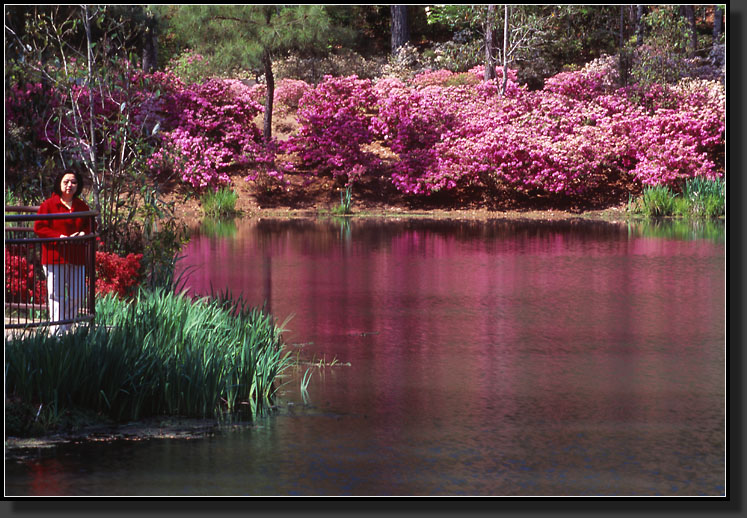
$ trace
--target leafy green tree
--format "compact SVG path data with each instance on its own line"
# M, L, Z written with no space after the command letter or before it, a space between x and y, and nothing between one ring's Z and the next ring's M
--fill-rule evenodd
M264 117L264 137L269 140L272 135L272 116L275 84L272 65L274 59L292 50L305 50L322 48L330 42L333 32L329 16L322 5L215 5L186 5L175 7L169 21L173 30L180 34L194 50L210 58L211 62L222 71L229 72L237 68L249 69L258 74L264 74L267 89Z
M686 66L685 60L692 51L693 32L692 25L677 6L656 6L643 16L642 21L645 27L643 45L637 48L636 62L632 71L632 75L639 84L644 86L656 83L662 84L673 83L679 80L685 72Z
M492 5L444 5L428 7L427 14L429 23L439 23L466 34L468 39L480 41L486 67L485 79L495 79L495 64L500 61L504 67L526 56L533 56L542 42L541 38L549 24L551 13L536 6L511 6L505 5L501 8Z

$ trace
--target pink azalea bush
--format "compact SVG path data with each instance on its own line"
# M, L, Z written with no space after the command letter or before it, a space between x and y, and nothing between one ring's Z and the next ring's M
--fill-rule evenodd
M256 122L263 109L264 85L247 86L237 80L211 79L200 84L184 84L173 72L131 73L133 89L116 88L103 95L76 86L72 92L44 92L40 84L11 85L6 95L6 120L35 129L51 145L74 149L76 142L60 141L45 133L53 108L64 105L68 94L76 95L85 109L92 101L99 124L115 126L120 123L123 103L132 108L128 115L133 127L152 135L157 149L148 162L153 173L174 173L197 189L215 188L230 181L230 173L238 168L250 170L247 179L271 178L281 182L290 165L277 163L279 153L291 154L309 175L327 174L347 182L384 171L383 163L372 150L374 143L387 147L394 158L386 163L392 183L403 192L426 195L461 185L488 187L500 184L524 191L577 195L621 175L641 185L677 185L689 177L722 177L725 140L725 93L722 85L715 81L689 79L674 85L633 86L619 90L614 59L603 58L573 72L565 72L547 79L543 90L530 91L518 84L516 71L509 69L505 95L501 95L503 68L496 66L496 80L483 81L484 67L475 67L463 75L444 70L421 73L408 82L388 76L375 82L356 77L327 77L317 86L290 79L281 79L275 92L275 105L280 114L296 113L300 129L285 142L265 142ZM50 113L30 112L23 108L42 96ZM107 133L113 136L100 145L117 148L116 131ZM73 121L60 120L63 127Z
M229 173L234 167L252 164L271 164L275 156L268 152L262 141L261 133L253 121L263 108L247 95L236 94L236 85L224 80L212 79L200 84L192 84L177 90L165 99L165 113L163 131L161 137L163 145L150 159L151 169L162 170L170 167L180 172L182 180L199 189L230 183Z
M685 179L698 176L714 178L722 174L717 160L725 145L725 100L723 88L717 82L692 80L667 88L653 89L638 97L615 87L617 71L611 59L595 61L579 71L562 73L548 79L542 91L530 92L516 83L516 72L509 69L506 96L500 95L503 71L499 68L496 80L473 83L453 83L454 73L445 70L417 74L408 84L396 78L384 78L372 86L352 78L327 78L302 99L299 117L303 129L293 138L303 164L339 175L370 169L371 160L364 147L375 139L387 147L398 157L391 165L391 181L404 193L427 194L462 185L490 186L501 182L521 191L542 191L574 196L606 182L613 175L626 174L631 180L648 185L666 184L674 186ZM468 73L482 78L485 68L477 66Z
M274 108L278 116L283 116L288 115L298 110L300 100L306 92L310 90L311 86L305 81L287 78L282 78L274 91Z
M300 99L297 115L300 126L299 132L284 143L284 150L289 153L296 153L303 164L314 169L311 174L330 173L334 178L343 177L347 181L352 181L356 178L379 167L381 161L371 152L366 150L365 146L373 141L374 137L370 121L370 111L375 108L377 98L370 80L362 80L355 75L347 77L338 77L326 76L323 82L313 89L308 90Z

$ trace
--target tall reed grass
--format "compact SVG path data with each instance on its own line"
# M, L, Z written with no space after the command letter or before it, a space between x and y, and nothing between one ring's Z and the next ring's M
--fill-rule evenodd
M723 216L725 212L725 183L724 179L709 180L699 177L686 180L682 189L682 199L687 200L688 210L692 216L710 218Z
M629 206L629 212L638 213L651 217L657 217L680 216L690 218L717 218L725 216L726 194L725 183L724 179L709 180L701 177L688 179L682 186L679 194L667 186L652 186L644 188L642 196L634 201L630 199Z
M340 191L340 204L332 209L332 213L338 215L345 215L352 214L352 191L350 186L347 186L344 191Z
M289 365L289 353L285 352L281 337L283 330L268 314L247 306L245 302L221 297L204 298L194 301L185 295L164 289L141 291L133 302L127 302L110 295L97 301L97 327L82 327L62 337L51 337L42 331L27 337L6 340L6 395L55 413L71 408L91 410L121 422L162 415L193 417L219 417L237 413L256 417L271 408L278 375Z
M204 212L207 217L217 219L235 216L237 214L236 205L238 198L238 193L226 187L222 187L217 190L210 190L203 194L200 200Z

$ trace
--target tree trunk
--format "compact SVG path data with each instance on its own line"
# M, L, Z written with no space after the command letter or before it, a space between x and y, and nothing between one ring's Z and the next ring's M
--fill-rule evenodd
M688 55L692 57L694 56L697 50L697 28L696 23L695 10L693 5L685 5L681 7L683 15L687 19L689 27L691 32L690 39Z
M505 97L507 86L507 80L508 70L507 66L508 40L508 34L509 26L508 22L509 16L509 7L506 3L504 14L504 26L503 59L503 79L501 91L501 95Z
M495 11L495 5L491 4L487 6L487 16L485 32L485 67L484 76L485 82L496 78L495 66L496 62L494 53L495 45L494 17Z
M264 130L263 134L265 139L269 141L272 135L272 116L275 84L272 69L272 61L269 50L265 49L262 58L264 68L267 94L266 92L264 119Z
M637 5L636 14L636 45L639 46L643 44L644 32L644 26L642 20L646 13L646 5Z
M156 28L152 25L148 25L143 36L144 40L143 49L142 66L144 73L153 73L157 67L157 50L158 46Z
M90 142L87 160L84 161L89 169L92 183L92 190L94 201L94 208L100 213L96 218L97 228L103 228L102 222L103 214L101 200L101 193L103 186L102 179L96 174L97 160L95 140L95 126L94 103L89 101L89 122ZM94 16L90 13L88 5L84 5L82 14L84 30L86 35L87 67L87 87L91 90L95 89L93 74L93 42L91 30L91 21Z
M724 13L720 5L714 5L714 13L713 36L713 45L718 45L720 41L720 37L723 31L723 17Z
M391 50L393 55L396 54L397 50L409 41L410 37L409 33L407 5L391 5Z

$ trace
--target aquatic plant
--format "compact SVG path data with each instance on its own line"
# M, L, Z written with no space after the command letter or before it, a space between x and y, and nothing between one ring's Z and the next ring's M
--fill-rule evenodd
M204 212L207 217L216 219L225 218L233 216L237 213L236 204L238 197L237 193L230 188L223 186L216 189L212 189L205 192L201 197L200 201Z
M675 199L677 195L667 186L652 186L644 188L641 200L642 204L642 209L645 214L653 217L670 216L674 213L675 205Z
M682 187L682 198L688 202L688 211L690 215L697 217L710 217L710 218L723 216L725 212L725 181L722 179L709 180L704 178L693 178L687 180Z
M346 186L345 189L340 191L340 204L336 207L333 208L332 213L339 215L347 215L352 213L352 191L350 186Z
M131 304L111 294L97 300L97 326L80 328L60 337L50 337L42 330L27 336L6 339L6 395L40 407L57 416L70 409L88 409L118 421L134 420L157 415L174 415L198 417L216 417L241 411L255 417L269 410L276 388L275 379L289 364L281 339L282 330L267 313L248 307L244 301L218 297L193 300L185 295L159 289L152 291L141 290Z
M665 185L655 186L648 186L644 188L642 196L635 200L629 199L628 209L629 213L641 213L648 216L655 217L678 215L689 218L718 218L725 215L725 180L718 178L713 180L701 177L697 177L685 180L681 187L681 195Z

